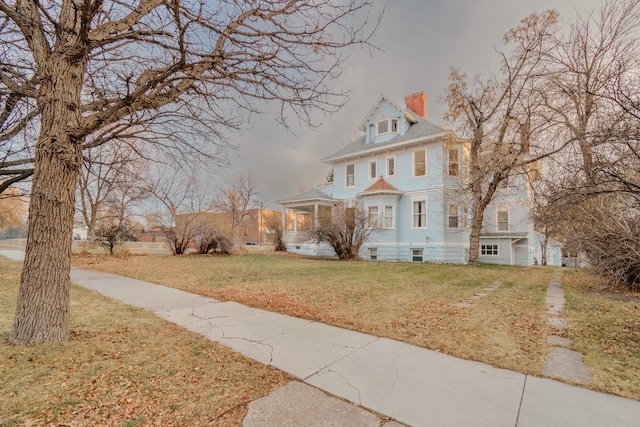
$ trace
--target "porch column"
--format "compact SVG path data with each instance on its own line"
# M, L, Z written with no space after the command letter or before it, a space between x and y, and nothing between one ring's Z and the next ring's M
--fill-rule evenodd
M314 228L317 228L318 224L318 205L316 202L314 205L314 213L313 220Z
M298 230L298 216L297 211L294 210L293 212L294 222L294 232L297 232Z
M282 214L282 226L283 234L287 231L286 226L286 218L288 211L289 210L285 207L283 207Z
M510 261L509 265L515 265L514 260L515 243L520 239L516 239L510 238Z

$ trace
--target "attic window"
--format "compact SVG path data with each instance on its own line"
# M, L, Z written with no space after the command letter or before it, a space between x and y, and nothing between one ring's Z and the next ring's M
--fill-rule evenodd
M376 135L380 135L390 133L398 133L398 118L385 118L387 119L380 120L376 122Z

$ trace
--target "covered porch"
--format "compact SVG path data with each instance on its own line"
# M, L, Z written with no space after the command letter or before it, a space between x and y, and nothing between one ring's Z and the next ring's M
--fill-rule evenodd
M483 263L509 265L533 265L533 255L528 232L497 232L495 233L482 233L480 237L480 261Z
M284 240L287 246L296 245L301 245L304 241L308 240L306 233L314 228L319 222L331 220L331 211L337 200L318 189L314 189L285 200L276 202L281 205L283 209L283 222Z

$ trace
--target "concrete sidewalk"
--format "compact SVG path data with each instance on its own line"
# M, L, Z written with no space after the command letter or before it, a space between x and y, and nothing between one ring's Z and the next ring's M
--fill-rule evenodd
M294 376L302 382L404 424L415 426L513 426L640 426L640 402L589 390L553 380L534 377L476 362L456 358L396 341L244 306L233 302L221 302L170 288L106 273L72 269L72 281L123 302L152 311L162 318L182 326L258 361L278 368ZM304 405L303 390L313 390L303 384L292 383L291 390L276 390L271 404L259 405L258 401L245 420L245 425L300 425L301 414L293 412L307 406L309 416L317 418L324 404ZM348 421L342 407L345 402L329 397L328 412L343 418L307 423L313 425L380 425L377 417L369 424L362 421ZM20 260L20 251L0 250L0 255ZM312 402L320 398L310 394Z

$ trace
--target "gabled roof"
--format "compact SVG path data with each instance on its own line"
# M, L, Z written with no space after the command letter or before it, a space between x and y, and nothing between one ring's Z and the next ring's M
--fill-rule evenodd
M385 142L377 143L367 143L365 134L360 137L334 154L322 159L323 162L330 164L335 161L357 156L386 150L407 144L413 142L418 142L446 135L449 132L444 128L424 118L414 115L414 121L404 135L399 134ZM408 110L403 110L409 114Z
M383 176L379 176L381 177L373 184L364 190L363 192L370 192L380 190L393 190L397 191L397 188L390 184L385 180L384 180Z
M417 115L413 112L399 105L392 100L384 94L381 94L377 100L361 122L358 127L360 129L366 128L366 126L369 122L372 116L378 108L382 103L388 103L400 112L404 114L408 121L415 123Z

